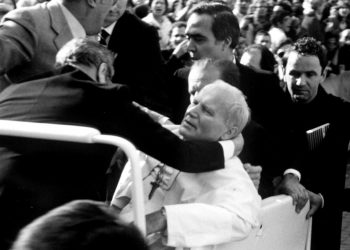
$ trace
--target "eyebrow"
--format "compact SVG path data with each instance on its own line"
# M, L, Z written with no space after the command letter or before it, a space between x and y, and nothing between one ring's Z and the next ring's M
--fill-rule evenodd
M201 103L200 103L204 110L208 112L209 112L210 115L215 115L215 111L209 106L205 104Z

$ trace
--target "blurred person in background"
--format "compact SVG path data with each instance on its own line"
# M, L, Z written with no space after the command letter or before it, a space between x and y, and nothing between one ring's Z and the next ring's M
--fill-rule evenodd
M168 62L171 60L176 62L171 62L171 64L176 64L173 69L177 69L182 67L186 65L190 66L192 63L191 59L187 51L187 41L185 32L186 26L186 22L178 21L173 23L172 28L169 35L170 36L169 43L167 47L168 48L161 51L163 57L166 62ZM172 67L174 66L169 66Z
M340 33L340 37L339 41L340 45L339 54L339 61L340 73L344 71L350 70L350 29L346 29Z
M1 0L0 3L0 21L4 15L10 11L16 8L17 6L16 1L14 0Z
M256 33L254 41L254 44L259 44L266 47L266 48L270 49L271 47L271 38L270 34L267 31L261 30Z
M290 30L291 24L291 16L290 12L289 12L283 10L274 12L273 13L270 20L271 20L272 27L270 28L269 32L271 39L271 50L274 54L277 50L277 49L281 44L282 43L288 39L287 34Z
M262 45L258 44L255 44L248 46L244 51L242 56L240 60L240 63L249 67L259 72L272 73L277 73L277 63L275 59L274 54L266 47Z
M143 21L157 28L160 39L159 41L161 50L166 49L166 47L169 41L169 34L172 27L172 23L168 17L167 18L168 5L168 1L166 0L150 0L149 3L150 8L150 12L146 17L142 18Z

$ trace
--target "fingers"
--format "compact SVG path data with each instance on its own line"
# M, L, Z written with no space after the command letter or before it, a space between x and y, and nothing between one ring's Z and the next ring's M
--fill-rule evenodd
M311 206L309 211L308 212L306 216L306 219L308 219L312 217L315 213L317 211L317 207L315 206Z
M309 198L307 190L303 187L302 187L297 194L295 200L295 202L296 210L295 210L298 214L303 209L307 202ZM294 198L293 199L294 201Z

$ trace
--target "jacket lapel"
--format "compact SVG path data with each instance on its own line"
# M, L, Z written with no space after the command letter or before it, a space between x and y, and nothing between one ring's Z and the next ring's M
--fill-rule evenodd
M55 46L56 46L58 50L67 42L72 39L73 39L73 36L70 30L69 26L63 13L58 3L54 1L52 1L47 4L51 20L51 26L54 31L57 35L55 39L54 40Z

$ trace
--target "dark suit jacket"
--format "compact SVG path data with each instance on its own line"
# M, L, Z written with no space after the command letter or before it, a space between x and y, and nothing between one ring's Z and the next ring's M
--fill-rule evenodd
M247 102L251 110L253 120L264 126L268 124L268 128L276 124L271 124L271 119L275 117L276 112L279 112L279 107L276 103L285 103L284 92L280 87L278 77L274 74L256 72L252 69L239 63L237 63L240 75L240 82L238 87L244 94L247 98ZM169 92L173 113L171 117L174 123L179 123L182 119L189 103L188 82L188 77L190 69L191 68L188 67L177 70L171 80L169 88Z
M157 30L152 26L144 22L134 15L126 11L117 22L112 33L107 47L117 55L114 64L115 74L113 78L113 82L121 83L129 86L136 101L155 110L164 112L166 100L165 94L163 89L164 83L164 77L162 71L163 60L161 54L159 44L159 38Z
M182 141L178 137L149 118L149 116L131 104L131 99L126 87L119 85L104 85L94 82L84 73L69 66L61 69L50 77L10 86L3 91L0 96L0 119L18 120L38 122L85 125L97 128L103 133L119 135L133 142L137 148L169 165L184 171L197 172L220 168L224 166L221 146L217 143L191 142ZM0 185L3 189L0 198L0 239L12 238L21 226L52 208L74 199L86 199L105 200L105 174L115 149L107 146L95 145L82 145L77 143L47 142L39 140L0 137Z
M348 198L342 196L344 188L346 171L347 153L350 135L350 125L348 116L350 112L350 103L344 101L339 98L326 93L324 89L320 85L316 98L311 102L307 104L297 104L292 102L288 92L286 94L286 99L290 100L284 112L288 114L289 120L285 123L281 123L277 115L275 121L280 124L279 136L284 144L283 148L284 168L290 167L297 169L301 172L301 183L308 189L316 193L320 193L323 195L325 202L324 208L317 212L313 220L312 239L312 249L340 249L341 228L342 214L342 200ZM321 144L314 150L310 150L307 140L306 131L326 123L330 123L330 126ZM325 228L332 228L332 230L325 230Z
M251 110L252 120L245 128L242 133L245 141L243 149L239 156L243 163L250 163L254 165L261 165L263 168L261 185L258 193L264 197L273 195L272 178L281 174L281 160L276 152L278 142L270 132L264 128L265 124L270 124L270 117L276 117L276 113L280 106L275 105L285 94L279 86L277 76L270 74L259 73L241 64L237 64L240 74L240 83L237 87L246 95L248 104ZM173 113L172 120L176 123L180 123L183 117L190 100L190 96L188 92L188 78L190 67L180 69L176 72L170 87L171 98L173 105Z

